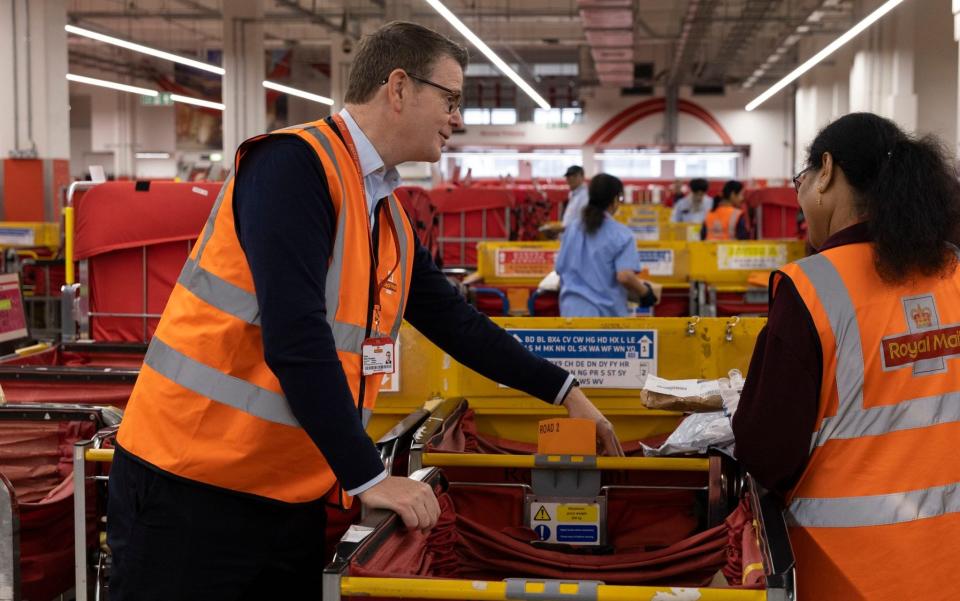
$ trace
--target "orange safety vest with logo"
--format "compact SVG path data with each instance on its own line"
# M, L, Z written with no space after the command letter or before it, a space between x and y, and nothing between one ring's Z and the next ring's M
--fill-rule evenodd
M251 272L235 232L233 206L235 178L229 176L171 295L148 350L118 434L119 444L130 453L171 474L222 488L293 503L317 500L333 490L336 479L324 456L295 419L277 379L265 362L256 294ZM323 168L336 214L336 232L326 280L326 315L349 386L365 425L374 405L383 375L362 376L361 349L365 338L390 336L396 341L408 295L414 250L414 231L394 195L378 203L379 233L376 262L371 266L373 247L369 215L358 163L351 154L353 146L345 127L339 127L347 145L325 121L319 121L274 132L267 135L295 135L310 144ZM243 169L243 157L250 145L268 136L258 136L243 143L238 150L234 170ZM374 314L377 295L379 299L379 329Z
M736 230L738 221L744 212L729 205L721 205L714 210L707 214L704 224L706 229L706 240L727 240L736 239Z
M785 266L773 279L787 276L795 285L819 332L823 362L818 414L808 465L787 499L786 515L796 559L799 600L854 599L884 600L951 598L960 585L960 451L960 267L947 277L922 277L900 286L885 285L875 270L872 244L862 243L837 247Z

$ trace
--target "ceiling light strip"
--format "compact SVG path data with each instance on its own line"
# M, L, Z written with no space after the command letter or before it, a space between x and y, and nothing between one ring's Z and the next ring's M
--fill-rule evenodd
M828 56L851 40L905 0L889 0L827 46L746 105L745 110L750 111L754 109L811 69Z
M326 97L301 90L273 82L264 80L262 84L264 88L313 101L332 106L335 102L330 98Z
M171 94L170 99L175 102L177 102L194 105L202 107L214 109L222 111L225 109L225 104L214 102L176 94Z
M478 49L499 69L533 100L539 106L544 109L551 109L550 104L531 86L512 69L457 17L438 0L424 0L442 16L462 35Z
M124 84L78 75L67 73L66 79L73 82L97 86L125 92L138 94L146 96L156 97L159 93L155 90L148 89L130 85Z
M81 36L159 58L220 75L224 74L225 70L221 67L184 57L160 50L124 40L68 24L64 29L69 33Z

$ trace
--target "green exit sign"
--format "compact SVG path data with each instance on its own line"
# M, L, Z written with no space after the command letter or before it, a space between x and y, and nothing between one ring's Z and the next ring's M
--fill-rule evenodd
M171 93L167 92L162 92L155 96L149 96L141 95L141 105L148 106L169 106L173 104L171 97Z

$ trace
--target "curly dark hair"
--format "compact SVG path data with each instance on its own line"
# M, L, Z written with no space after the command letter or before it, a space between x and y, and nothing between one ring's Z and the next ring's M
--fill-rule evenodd
M892 121L871 113L851 113L834 121L821 130L808 150L807 168L820 170L824 153L828 151L855 191L856 208L860 216L866 219L875 248L875 266L881 277L889 283L901 283L917 275L932 276L952 270L956 263L948 243L956 244L960 230L960 183L941 142L934 135L917 138L906 134Z

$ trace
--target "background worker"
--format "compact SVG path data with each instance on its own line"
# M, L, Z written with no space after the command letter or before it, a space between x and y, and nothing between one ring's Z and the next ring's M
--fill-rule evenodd
M588 190L585 181L585 172L581 166L574 165L569 167L566 171L565 176L570 191L567 204L562 219L562 224L564 228L569 227L573 220L578 218L588 201Z
M706 179L696 178L689 182L690 193L675 202L670 220L677 223L703 223L706 215L713 207L713 199L705 194L709 186Z
M737 457L760 483L784 496L801 601L828 599L886 600L944 598L960 588L960 546L943 542L960 540L960 460L955 447L960 434L960 348L948 347L960 324L960 274L955 243L960 229L960 189L954 169L936 140L908 138L893 122L867 112L843 116L822 130L811 145L806 166L794 180L816 254L785 266L770 279L772 297L768 323L758 339L734 423Z
M603 173L592 178L589 187L588 202L577 219L564 232L556 262L556 270L560 277L560 314L565 317L588 317L599 316L622 317L629 316L628 293L634 294L639 300L641 306L651 306L657 302L654 286L635 275L641 269L634 233L625 225L612 218L623 199L624 188L621 180L611 175Z
M743 202L743 184L735 180L729 180L723 187L721 196L715 208L706 215L701 233L701 240L744 240L751 238L745 212L742 208Z
M396 166L407 161L438 161L445 141L461 123L460 102L467 51L441 35L413 23L388 23L361 43L350 71L344 109L332 117L246 141L237 152L235 176L227 183L166 307L120 427L110 486L108 541L112 551L111 599L304 599L321 591L326 501L348 504L346 494L360 498L366 507L394 510L409 528L431 529L440 511L431 487L411 479L389 476L364 429L384 373L392 372L393 344L403 318L461 363L486 376L596 422L601 452L623 454L610 424L585 397L570 374L526 351L515 339L470 307L448 282L418 241L393 192L400 182Z

